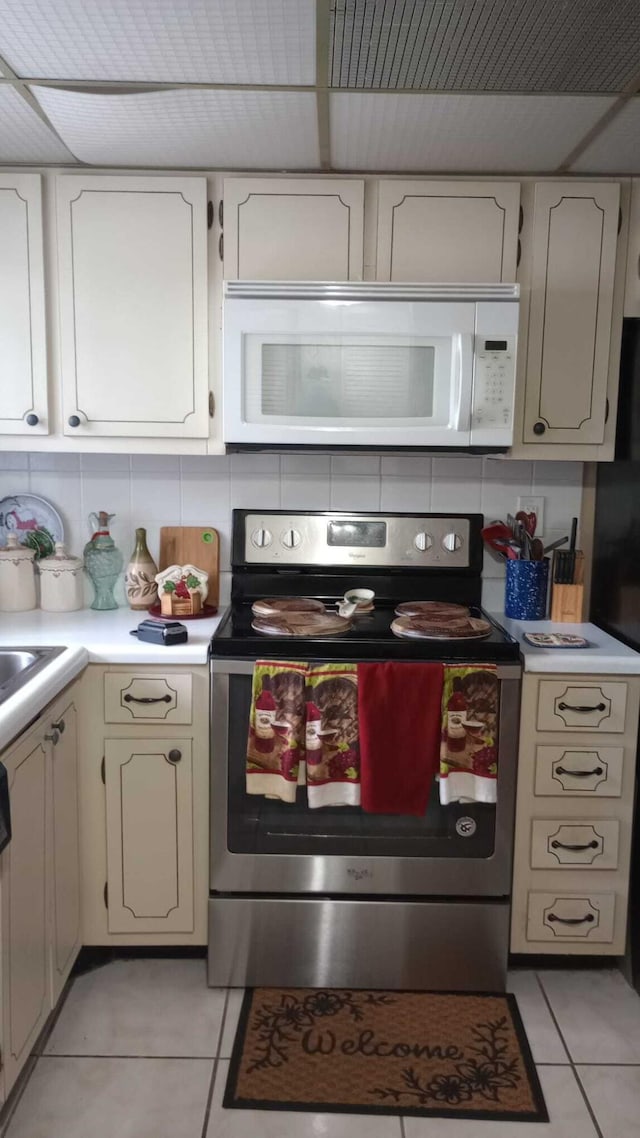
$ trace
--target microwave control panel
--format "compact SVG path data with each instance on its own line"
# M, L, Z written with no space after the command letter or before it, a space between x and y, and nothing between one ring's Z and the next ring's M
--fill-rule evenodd
M514 398L516 359L516 337L493 338L486 336L476 337L474 386L473 393L472 430L499 430L512 432Z

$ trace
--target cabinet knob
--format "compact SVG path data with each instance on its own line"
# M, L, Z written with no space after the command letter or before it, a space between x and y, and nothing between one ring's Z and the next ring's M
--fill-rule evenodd
M39 419L38 415L32 412L26 416L26 424L32 427L35 426L39 423Z
M54 747L56 746L59 740L60 736L58 730L53 730L51 734L45 734L44 738L48 741L51 741Z
M170 762L175 763L179 762L182 757L182 752L178 749L172 749L168 754L168 758Z
M546 430L546 426L543 422L539 421L533 425L533 430L534 434L539 435L543 435Z
M52 722L52 728L59 731L60 735L64 734L65 728L65 722L63 718L59 718L61 719L56 722Z
M81 421L78 415L73 414L68 419L68 425L72 427L72 428L76 428L80 425Z

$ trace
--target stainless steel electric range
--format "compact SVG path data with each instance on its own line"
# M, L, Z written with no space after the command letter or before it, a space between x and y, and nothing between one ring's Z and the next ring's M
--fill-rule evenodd
M521 665L517 643L492 620L486 637L469 639L402 639L390 630L398 602L429 600L454 602L489 620L480 608L482 556L482 515L402 514L236 510L233 521L231 604L211 643L212 754L211 759L211 830L208 975L210 985L354 986L417 989L501 989L506 976ZM495 664L499 688L497 802L442 805L433 791L423 817L371 814L351 805L310 810L301 792L295 804L245 794L245 765L253 667L256 659L313 661L430 661ZM298 596L321 599L332 610L347 590L360 586L375 590L375 608L339 637L266 635L253 629L252 605L257 599Z

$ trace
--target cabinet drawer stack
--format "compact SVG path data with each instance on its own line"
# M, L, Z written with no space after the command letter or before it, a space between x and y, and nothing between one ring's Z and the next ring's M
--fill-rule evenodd
M511 952L519 953L623 954L625 946L640 683L639 677L538 675L526 674L523 683L514 859Z

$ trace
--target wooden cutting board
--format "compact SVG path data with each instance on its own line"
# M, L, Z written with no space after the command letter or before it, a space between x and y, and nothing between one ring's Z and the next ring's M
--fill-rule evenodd
M208 594L206 600L207 604L217 607L219 602L219 535L213 527L164 526L160 530L159 571L175 564L183 565L190 564L208 573Z
M280 616L262 617L254 617L252 623L253 630L273 636L301 637L338 635L351 629L351 623L350 619L342 617L335 613L302 612L291 612Z

